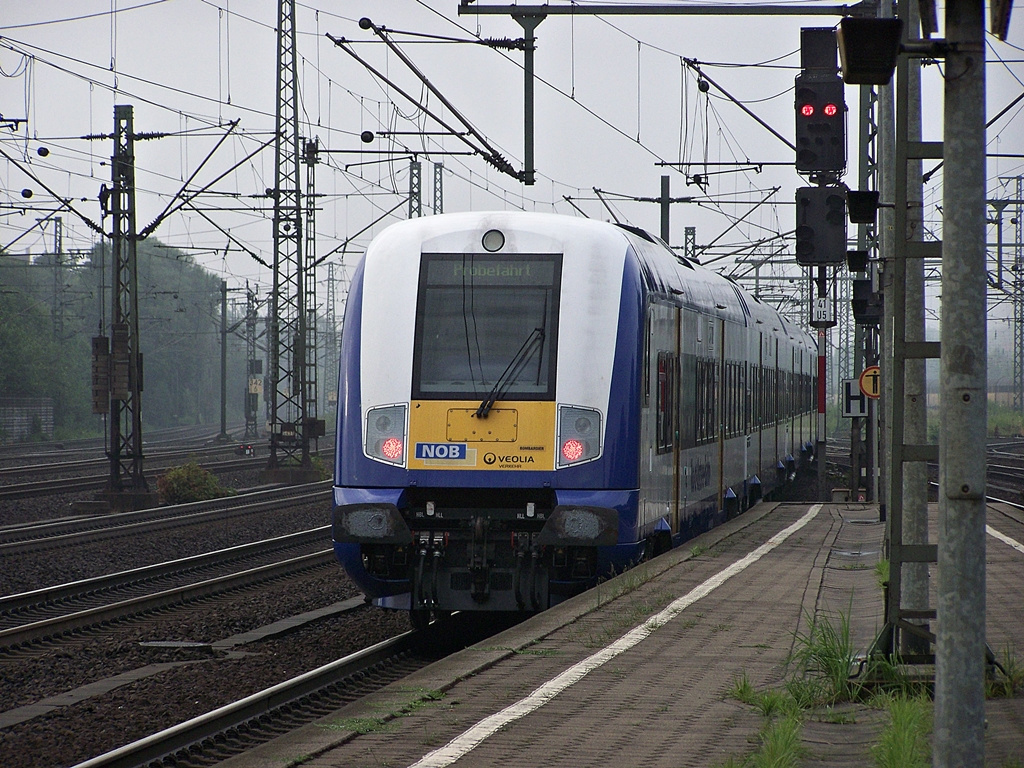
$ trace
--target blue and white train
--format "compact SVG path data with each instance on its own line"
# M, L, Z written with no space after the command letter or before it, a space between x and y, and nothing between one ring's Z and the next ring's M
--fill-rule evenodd
M809 457L816 420L817 356L811 337L729 280L676 255L660 240L638 229L552 214L499 212L438 215L395 224L373 240L351 283L342 339L332 528L335 553L349 574L378 605L409 610L415 626L452 611L539 611L594 584L601 577L679 544L737 514L794 473L798 462Z

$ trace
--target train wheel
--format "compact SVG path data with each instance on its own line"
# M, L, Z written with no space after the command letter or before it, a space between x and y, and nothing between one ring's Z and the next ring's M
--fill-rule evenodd
M417 631L424 631L430 623L431 615L430 610L426 609L415 609L410 611L410 623L413 629Z

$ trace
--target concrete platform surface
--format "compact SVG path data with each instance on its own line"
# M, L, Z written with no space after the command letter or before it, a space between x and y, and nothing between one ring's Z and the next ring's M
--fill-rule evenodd
M788 661L813 621L828 617L836 627L847 616L854 646L865 651L882 627L883 599L874 566L882 556L884 529L875 506L846 502L763 504L699 538L352 705L251 752L223 762L224 768L435 766L523 768L537 766L669 767L738 765L757 748L765 717L730 694L744 676L759 691L783 685ZM806 712L802 729L802 766L874 766L871 750L887 720L884 712L859 703ZM1000 658L1006 648L1019 664L1024 656L1024 625L1021 596L1024 585L1024 553L994 535L987 537L988 578L987 617L989 644ZM987 702L986 764L999 768L1024 767L1024 696ZM988 524L1013 542L1024 542L1024 522L993 509Z

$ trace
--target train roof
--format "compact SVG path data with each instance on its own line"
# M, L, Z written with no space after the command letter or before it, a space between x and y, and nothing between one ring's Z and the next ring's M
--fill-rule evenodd
M428 251L433 242L446 241L454 231L484 231L490 228L517 228L520 237L525 232L533 232L551 238L587 237L596 242L612 243L616 240L628 244L635 257L647 289L661 300L744 325L764 325L766 330L783 334L799 344L810 345L813 341L805 331L786 319L773 308L752 296L731 279L677 254L659 238L639 228L560 214L513 211L445 213L395 223L376 237L367 250L368 257L378 248L416 245Z
M772 332L781 333L798 343L810 345L814 342L806 331L784 317L775 309L750 294L731 278L722 275L675 253L664 241L636 227L616 225L626 233L638 257L649 290L672 303L745 325L763 325Z

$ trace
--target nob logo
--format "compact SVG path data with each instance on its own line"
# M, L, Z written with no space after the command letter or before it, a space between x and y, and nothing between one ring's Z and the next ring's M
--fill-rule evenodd
M436 459L465 460L467 457L467 444L428 443L416 443L416 459Z
M483 456L484 463L488 465L492 465L496 462L497 458L495 454L488 452Z

